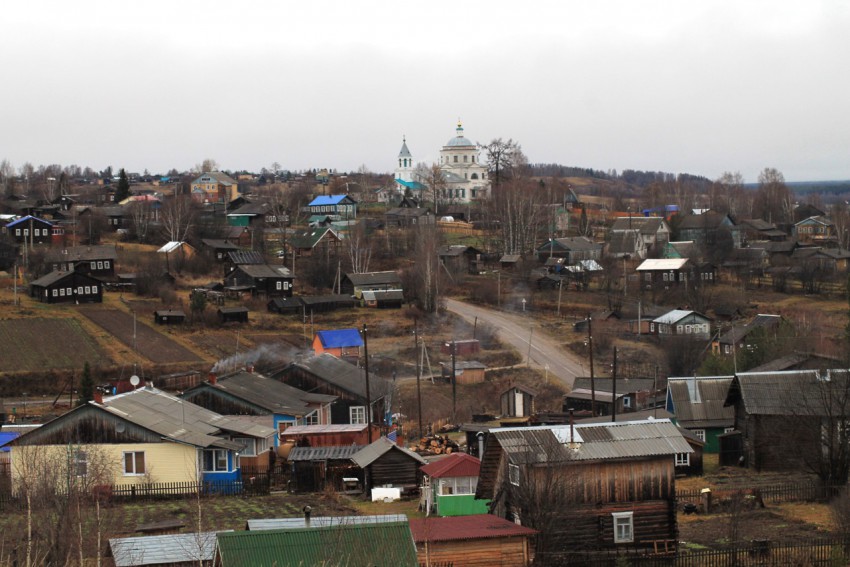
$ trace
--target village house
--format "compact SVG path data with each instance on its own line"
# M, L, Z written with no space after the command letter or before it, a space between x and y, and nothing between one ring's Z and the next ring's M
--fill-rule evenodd
M217 171L206 172L191 182L191 195L194 200L203 203L228 203L236 199L239 195L237 181L233 179L225 173Z
M364 370L329 354L325 353L305 360L292 362L280 371L272 375L273 378L305 391L338 396L338 400L331 406L331 424L363 424L381 422L387 410L385 396L389 390L389 385L385 379L371 375L368 394L372 405L372 419L367 418L367 384Z
M265 264L239 264L226 276L224 284L226 290L243 291L250 291L251 295L265 298L278 297L291 297L293 292L293 284L294 278L287 267L273 265Z
M32 475L47 462L55 462L82 472L89 470L103 476L97 484L131 485L154 482L159 483L236 481L241 477L239 453L248 451L259 454L272 447L275 431L271 428L220 415L150 387L146 387L107 398L96 395L95 401L78 407L15 440L11 450L13 483L20 482L22 475Z
M319 196L315 198L307 205L306 210L310 215L323 214L337 215L341 218L348 219L353 219L357 217L357 202L348 195L332 195L328 196Z
M802 220L794 224L792 234L799 242L804 243L821 244L832 243L836 245L838 241L834 222L825 216L813 216Z
M297 257L310 257L316 255L326 255L337 249L341 246L341 238L331 226L313 228L303 231L298 231L291 235L285 243L288 254Z
M103 283L98 279L77 271L54 271L31 282L29 292L30 296L44 303L101 303L103 299Z
M783 231L777 228L775 224L766 221L762 219L739 219L738 226L742 236L742 246L747 246L754 242L761 241L783 241L788 239L788 235Z
M708 340L711 335L711 319L704 315L695 311L675 309L651 321L650 326L650 333L658 335L659 337L682 336L695 339Z
M619 415L625 412L624 394L620 392L614 393L610 391L595 390L580 388L573 388L569 393L565 395L562 407L562 412L567 413L574 411L577 415L598 416L609 416L616 412Z
M353 295L360 299L364 290L377 290L382 291L402 289L401 279L397 272L393 271L385 271L381 272L348 273L343 276L341 283L341 293Z
M541 262L545 261L547 258L554 257L564 258L567 265L574 265L583 260L594 260L598 261L602 256L603 245L595 242L583 236L577 237L569 237L552 239L537 248L535 252Z
M724 405L732 379L732 376L711 376L707 377L668 377L666 408L674 417L676 423L681 427L690 431L705 444L704 450L708 453L718 453L720 449L719 437L734 430L735 413L733 407Z
M9 235L16 243L29 245L38 244L51 244L54 239L54 224L46 220L29 215L8 222L3 229L3 233ZM57 236L61 236L60 232Z
M620 377L615 381L609 376L595 376L592 382L589 377L576 377L572 389L590 390L592 386L598 392L605 392L612 393L615 387L618 394L623 394L622 403L623 411L632 412L645 409L654 403L656 396L656 380L652 378L630 378Z
M693 451L675 425L668 420L492 429L487 439L476 496L492 500L491 508L496 515L527 526L544 505L552 508L552 517L558 519L536 528L544 532L538 540L538 552L578 554L617 549L656 550L659 544L671 551L676 549L677 533L674 456Z
M437 255L441 262L450 273L457 274L469 273L476 274L480 271L480 265L481 251L471 246L461 245L448 245L438 248Z
M755 330L762 329L770 333L775 337L776 333L785 321L782 316L771 314L757 314L749 323L742 325L735 325L712 341L712 353L716 355L732 356L738 349L742 352L753 349L753 345L747 338L752 335Z
M369 308L390 309L397 309L401 308L404 302L404 295L402 289L393 289L389 290L363 290L361 294L362 301L362 305Z
M294 425L325 425L331 422L331 404L336 400L335 396L302 391L254 371L250 368L219 377L211 372L207 380L183 392L179 397L202 407L223 415L236 415L269 416L267 425L279 433L274 442L276 447L279 443L279 435Z
M716 271L713 266L707 265L698 266L687 258L668 258L663 259L646 259L636 269L642 286L647 289L667 289L677 286L694 285L699 282L712 283L716 282Z
M246 202L234 210L227 213L227 224L231 226L237 226L259 228L267 224L271 225L276 224L278 220L274 214L270 204L264 201L257 202ZM285 219L280 220L285 222Z
M489 510L489 500L476 500L475 496L480 468L480 459L465 453L453 453L440 459L435 460L420 468L425 478L420 495L420 508L425 510L426 515L453 516L462 516L474 514L487 514Z
M693 241L700 247L711 247L722 240L724 234L728 234L733 247L739 249L742 245L742 239L741 232L728 214L724 214L711 211L707 211L700 214L692 214L682 215L678 224L678 240Z
M313 341L313 350L316 355L327 353L340 358L353 357L355 360L360 358L360 350L363 346L363 339L359 330L355 328L349 329L323 330L316 332Z
M212 256L217 262L222 263L227 259L227 253L231 251L240 251L242 247L226 239L201 239L202 249Z
M364 485L365 491L375 499L376 493L372 490L378 487L382 489L392 488L397 489L403 494L418 491L422 481L422 472L419 468L427 463L420 455L391 441L385 437L380 437L356 453L350 459L364 471L365 479Z
M530 540L539 532L489 514L465 516L415 518L410 520L410 525L417 551L417 555L420 565L451 565L455 567L490 567L498 565L517 567L526 567L531 564L532 556Z
M384 216L384 221L387 228L393 227L402 228L419 225L432 225L436 222L436 218L430 208L422 207L396 207L388 210Z
M643 243L643 247L650 253L662 250L670 239L670 228L666 220L660 217L628 216L626 217L620 217L615 220L609 232L613 235L620 233L636 233L640 235L640 239Z
M46 255L45 261L56 271L77 271L98 278L111 277L115 275L115 263L117 259L117 251L115 245L97 245L95 246L75 246L59 249L51 249Z

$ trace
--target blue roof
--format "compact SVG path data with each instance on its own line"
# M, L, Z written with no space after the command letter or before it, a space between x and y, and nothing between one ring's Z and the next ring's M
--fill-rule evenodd
M10 442L17 438L20 434L20 432L15 431L13 432L0 432L0 452L10 452L10 447L4 445Z
M30 215L28 215L7 224L8 227L12 227L20 223L23 223L32 219L52 226L52 223L43 219Z
M396 183L397 183L412 190L424 190L427 188L423 184L413 181L407 181L400 179L395 179Z
M348 197L347 195L331 195L329 196L317 196L314 200L310 202L308 206L334 205L338 204Z
M352 328L350 329L329 330L319 331L316 333L320 340L323 347L328 348L358 347L363 346L363 341L358 329Z

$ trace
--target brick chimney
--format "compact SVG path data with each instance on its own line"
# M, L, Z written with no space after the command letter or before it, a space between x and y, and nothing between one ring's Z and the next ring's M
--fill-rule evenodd
M253 364L254 363L248 363L246 366L246 371L249 373L254 373L255 368Z
M208 375L208 382L214 386L217 382L217 378L216 374L212 371L210 371Z
M98 404L103 404L103 392L96 388L93 393L93 401Z

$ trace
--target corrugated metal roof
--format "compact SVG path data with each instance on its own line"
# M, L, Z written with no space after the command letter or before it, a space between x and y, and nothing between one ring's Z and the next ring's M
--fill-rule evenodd
M352 201L348 195L331 195L327 196L318 196L311 201L308 205L310 207L316 206L331 205L337 205L344 201L347 198Z
M688 262L688 258L675 258L671 259L648 259L643 261L635 271L654 271L675 270L679 270Z
M381 272L355 273L346 274L347 279L355 286L372 285L401 284L400 276L394 271L383 271Z
M433 478L478 477L480 469L480 460L466 453L453 453L445 457L431 462L419 469L425 474Z
M270 567L297 567L329 565L414 567L418 566L415 547L408 522L349 524L339 526L282 530L247 531L218 534L218 555L221 561L221 567Z
M234 374L218 378L215 384L203 384L189 390L187 394L198 388L210 388L224 392L273 413L285 413L291 415L302 416L311 412L315 409L308 406L308 402L329 403L335 400L336 396L309 393L265 376L255 372L240 371Z
M325 424L323 425L298 425L289 427L285 431L287 435L303 435L329 433L347 433L365 431L367 424Z
M323 353L292 365L308 372L326 382L365 399L366 395L366 382L364 370L327 353ZM385 395L389 388L389 384L386 380L370 374L370 392L373 402Z
M380 438L363 448L352 456L351 460L361 468L366 467L391 450L398 450L422 464L426 464L426 461L418 454L394 443L390 441L385 437Z
M408 517L403 514L389 514L387 515L341 516L312 517L310 521L310 527L328 527L352 525L392 523L408 522ZM304 516L289 518L248 519L246 527L248 531L255 531L281 529L298 529L308 527Z
M829 370L824 376L816 370L793 371L761 372L739 373L732 381L726 403L731 404L740 397L743 401L747 413L751 415L814 416L838 415L836 412L846 412L846 407L830 407L830 403L838 405L846 405L847 397L844 391L849 379L847 370Z
M731 376L719 377L668 377L668 393L673 404L672 409L679 424L686 428L729 427L734 424L734 407L730 406L726 407L725 403L732 380Z
M294 447L290 452L286 460L291 462L321 460L345 460L349 459L363 448L363 446L353 445L345 446L304 447Z
M119 538L113 538L109 540L111 551L116 567L124 567L181 563L196 563L200 561L211 561L215 558L216 532L193 533Z
M567 399L590 400L594 397L597 401L612 402L614 397L612 392L600 390L593 392L590 389L576 388L564 397ZM626 393L618 392L616 398L619 399L623 397Z
M654 323L667 324L674 324L691 315L708 321L709 319L705 316L697 312L689 310L683 310L675 309L653 320Z
M326 330L317 331L316 334L324 348L334 348L357 347L363 346L363 339L358 329L354 328L348 329Z
M503 538L524 536L529 537L539 532L491 514L478 514L465 516L416 518L410 520L410 527L415 543L468 540Z

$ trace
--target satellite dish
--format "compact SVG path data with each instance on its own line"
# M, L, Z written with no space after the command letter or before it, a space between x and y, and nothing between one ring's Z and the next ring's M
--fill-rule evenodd
M131 385L135 388L135 387L139 385L140 381L140 377L136 375L132 375L129 380Z
M123 433L125 430L125 424L122 422L117 422L115 426L115 431L118 433Z

